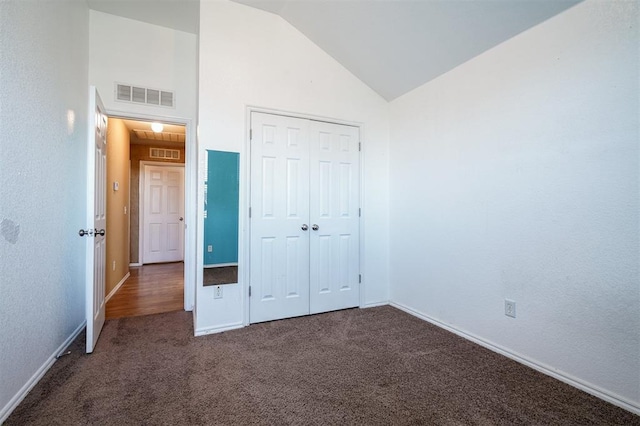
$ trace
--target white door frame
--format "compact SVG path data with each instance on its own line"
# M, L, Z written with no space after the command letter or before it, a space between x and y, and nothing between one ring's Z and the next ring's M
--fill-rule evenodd
M193 119L178 117L150 115L117 110L107 109L105 114L111 118L148 121L154 121L185 126L185 178L184 182L185 186L184 227L185 225L184 246L184 310L193 312L195 305L196 271L196 262L197 250L196 246L197 234L197 203L197 148L196 131Z
M240 229L246 230L239 239L239 254L244 261L239 261L239 274L238 278L243 290L241 295L243 310L243 321L245 326L250 325L249 287L250 281L250 238L251 234L249 212L251 190L250 186L251 168L250 160L251 150L251 140L250 136L251 126L251 113L256 112L320 121L342 125L347 125L359 128L361 148L360 150L359 203L361 210L361 214L359 218L359 266L362 277L359 289L359 307L363 307L365 303L366 278L364 274L365 269L364 258L364 236L365 232L364 221L365 216L364 195L365 147L365 132L364 123L344 120L328 117L250 105L245 110L245 141L244 158L240 160L245 166L241 167L240 210Z
M183 168L186 174L186 170L185 163L164 162L147 160L139 160L140 169L138 202L139 207L138 222L138 233L139 235L138 240L139 244L138 253L138 264L144 265L144 207L145 177L142 169L146 166L167 167L172 167ZM185 260L184 252L186 246L183 240L183 260ZM186 175L183 175L183 187L186 181Z

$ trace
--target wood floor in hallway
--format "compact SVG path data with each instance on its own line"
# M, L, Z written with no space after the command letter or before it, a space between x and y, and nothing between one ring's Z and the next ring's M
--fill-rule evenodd
M106 319L146 315L183 310L184 306L184 262L153 264L130 268L130 276L113 297L106 303Z

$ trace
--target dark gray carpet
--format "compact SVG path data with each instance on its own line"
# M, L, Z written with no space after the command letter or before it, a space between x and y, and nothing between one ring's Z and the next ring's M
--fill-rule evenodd
M255 325L243 329L198 338L192 337L192 314L181 312L107 321L94 355L84 355L83 335L71 347L72 355L61 358L31 392L7 421L7 425L235 424L323 424L529 425L640 425L640 417L634 415L391 307L356 309Z
M228 267L221 267L203 268L203 285L205 286L227 284L234 283L238 282L238 266L230 266Z

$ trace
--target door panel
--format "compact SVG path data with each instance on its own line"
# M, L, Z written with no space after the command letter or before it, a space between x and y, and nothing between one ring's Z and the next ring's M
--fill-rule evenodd
M94 349L105 320L105 265L106 261L105 238L102 232L95 232L106 229L106 149L107 119L103 105L95 87L91 87L90 92L89 119L90 117L87 158L87 182L94 182L88 185L87 192L87 218L92 232L87 236L86 295L86 352L91 353Z
M318 226L317 230L311 229L310 239L310 314L359 306L359 129L355 127L315 121L310 122L310 223Z
M308 122L293 118L257 113L251 115L253 134L251 145L251 194L250 279L252 293L250 307L250 319L251 323L309 314L309 231L302 230L302 225L308 224L309 211L308 194L309 179L308 172L309 154L307 137Z
M180 166L160 166L146 164L142 167L144 178L143 201L143 255L142 260L143 264L180 261L184 260L184 230L183 219L184 197L184 168Z
M359 128L263 113L251 113L252 140L251 145L251 195L250 280L251 286L250 319L252 323L359 306Z

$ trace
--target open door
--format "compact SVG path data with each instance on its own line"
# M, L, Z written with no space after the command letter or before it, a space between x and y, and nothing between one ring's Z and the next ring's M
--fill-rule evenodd
M83 233L87 238L86 247L86 353L92 353L105 321L105 263L106 259L105 240L106 216L106 150L107 118L104 107L95 87L91 85L89 99L89 123L87 155L87 224L90 228Z

